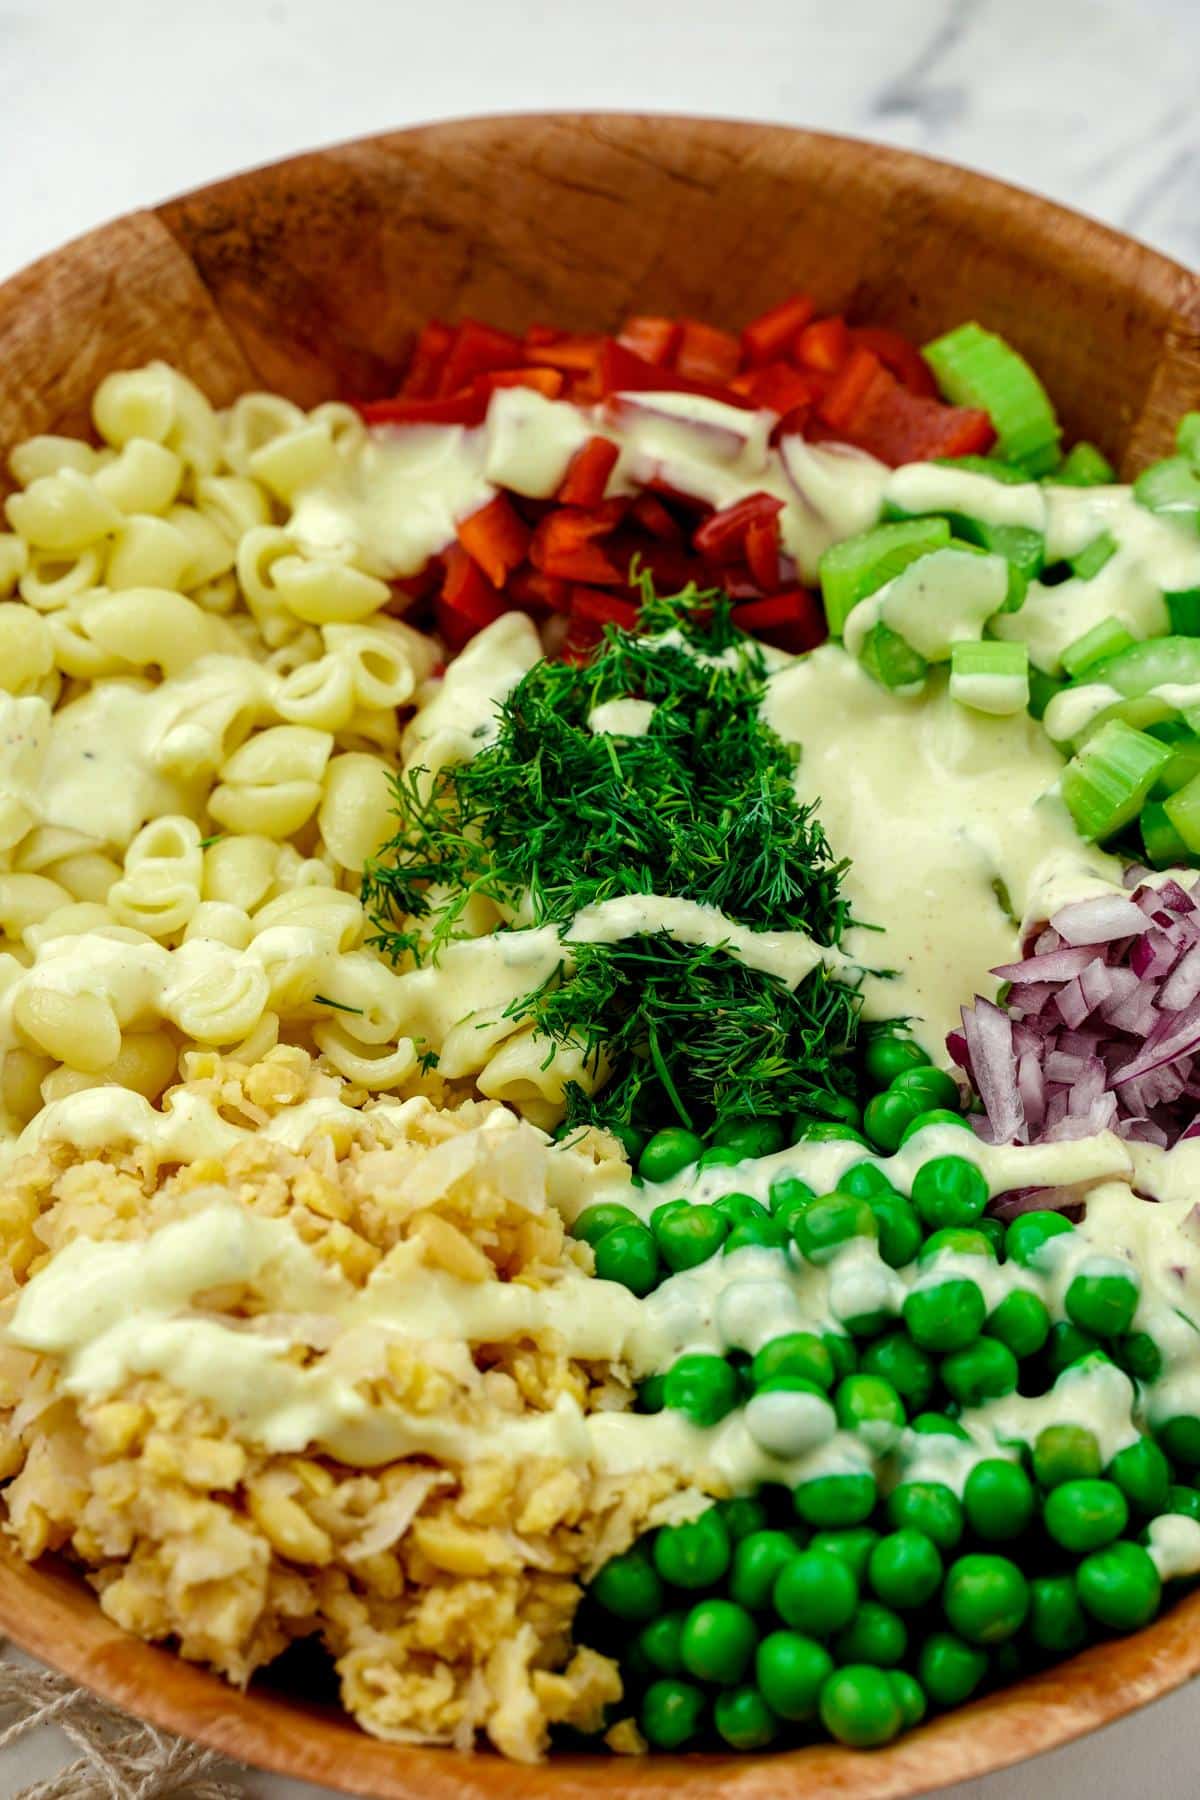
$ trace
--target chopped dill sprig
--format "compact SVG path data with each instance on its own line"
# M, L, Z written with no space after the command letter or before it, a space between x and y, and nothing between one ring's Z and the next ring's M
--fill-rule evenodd
M483 895L521 925L567 927L581 909L616 896L657 893L709 905L751 930L805 930L822 945L835 945L847 920L840 875L813 807L798 804L794 790L795 753L766 724L758 711L767 673L762 648L732 626L729 601L716 592L657 597L645 582L641 636L610 627L592 660L582 666L542 661L528 672L500 705L498 735L474 760L439 771L414 770L393 781L401 829L366 870L363 895L377 928L376 942L392 960L436 958L447 943L466 934L464 915L473 898ZM848 1056L859 1008L856 993L819 967L792 992L777 978L749 969L724 949L688 946L658 931L609 943L571 944L572 967L509 1009L555 1042L582 1042L591 1060L605 1055L615 1072L597 1095L569 1088L568 1126L593 1121L652 1128L679 1119L702 1131L732 1115L822 1111L821 1097L853 1091ZM650 701L655 709L644 736L619 738L589 729L593 709L618 697Z

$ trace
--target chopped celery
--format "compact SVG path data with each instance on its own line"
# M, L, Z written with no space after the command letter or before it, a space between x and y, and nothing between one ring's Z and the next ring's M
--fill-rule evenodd
M1018 611L1025 598L1029 581L1037 579L1044 565L1045 541L1042 533L1026 526L1007 524L992 524L953 513L950 520L957 536L989 553L1003 556L1010 566L1008 589L1002 609L1006 612Z
M931 662L949 661L954 642L981 638L986 622L1003 607L1009 580L1008 566L1000 557L988 554L976 546L954 541L909 565L871 603L879 620L900 635L919 655ZM845 626L846 647L853 651L866 622L854 618Z
M1087 441L1080 441L1073 446L1053 473L1047 478L1053 483L1072 486L1106 485L1116 481L1116 472L1112 465L1097 447Z
M1032 716L1039 721L1044 717L1045 711L1050 702L1067 684L1063 681L1052 676L1032 665L1029 671L1029 710Z
M1133 494L1136 501L1152 512L1174 518L1179 522L1200 528L1200 470L1186 457L1176 456L1154 464L1139 474L1133 485Z
M863 668L882 685L892 690L919 689L928 674L928 662L898 634L882 623L876 623L864 640L860 657Z
M1164 598L1170 620L1172 633L1184 636L1200 636L1200 589L1189 589L1165 594Z
M1076 577L1085 581L1093 579L1107 564L1118 549L1117 542L1109 532L1104 532L1068 560L1070 568Z
M1064 668L1071 679L1078 679L1091 670L1095 665L1132 647L1136 641L1117 618L1109 617L1075 640L1063 651L1061 659Z
M1200 684L1200 640L1183 635L1147 639L1097 665L1090 673L1091 679L1105 682L1127 697L1139 697L1164 684Z
M821 557L818 569L829 632L836 637L841 635L847 618L860 601L879 589L919 557L950 542L950 527L943 518L929 518L875 526L832 546Z
M1200 463L1200 411L1189 411L1180 419L1176 432L1176 443L1179 454L1194 462Z
M961 456L935 459L940 466L983 475L1009 485L1023 485L1029 481L1028 471L995 457L968 454Z
M923 353L944 395L956 404L981 408L989 414L997 434L997 453L1002 460L1020 465L1031 477L1045 474L1057 465L1060 428L1047 393L1028 363L1006 341L975 323L966 323L926 346Z
M957 643L952 647L949 691L952 699L977 711L1000 716L1025 711L1029 700L1029 664L1027 648L1024 644L982 641Z
M1200 737L1189 733L1183 740L1170 744L1171 756L1158 779L1151 795L1152 800L1163 800L1177 792L1200 774Z
M1117 720L1110 720L1071 759L1062 774L1062 796L1081 835L1087 840L1103 842L1111 838L1141 812L1153 785L1172 755L1169 747Z
M1200 855L1200 776L1197 776L1163 802L1164 812L1191 855Z
M1190 855L1188 847L1175 828L1161 803L1150 800L1143 808L1139 823L1147 862L1154 868L1161 869L1188 862Z

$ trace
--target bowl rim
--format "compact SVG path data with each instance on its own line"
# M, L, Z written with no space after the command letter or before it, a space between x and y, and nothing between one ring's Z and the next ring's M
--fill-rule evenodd
M103 1613L81 1573L54 1557L29 1565L5 1542L0 1545L0 1626L13 1642L95 1693L152 1722L253 1766L375 1800L593 1800L602 1791L612 1800L701 1800L783 1800L784 1795L853 1796L855 1800L895 1800L994 1771L1065 1745L1176 1689L1200 1671L1200 1591L1179 1601L1141 1634L1100 1645L927 1723L881 1751L861 1753L826 1744L756 1756L654 1756L651 1760L558 1754L540 1766L513 1765L487 1753L470 1757L370 1737L338 1708L320 1706L256 1685L245 1692L172 1652L126 1633ZM185 203L224 196L259 178L285 176L322 156L383 145L432 144L465 132L560 126L599 130L652 120L691 133L808 140L903 174L927 189L962 182L999 214L1020 212L1047 238L1067 224L1100 260L1137 260L1125 283L1157 300L1172 328L1200 329L1200 278L1173 258L1093 217L991 174L867 138L727 115L629 109L470 113L348 139L264 162L111 220L28 264L0 284L0 300L21 299L31 280L85 243L140 220L156 220L195 269L194 259L171 219Z

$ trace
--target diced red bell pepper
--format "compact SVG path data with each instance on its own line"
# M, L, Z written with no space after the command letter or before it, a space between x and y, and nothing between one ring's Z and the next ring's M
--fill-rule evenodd
M515 605L531 610L564 613L569 611L571 587L567 581L546 575L540 570L528 566L513 572L506 585L505 594Z
M741 361L741 344L732 334L691 319L681 321L681 335L674 356L674 365L677 372L688 379L709 382L723 387L737 374Z
M410 399L402 397L359 403L358 409L365 422L370 425L390 424L403 425L436 424L459 424L472 427L481 424L486 414L488 399L487 392L472 390L467 393L449 397L428 399Z
M532 535L529 528L516 511L511 501L501 492L489 502L459 523L457 534L459 542L482 570L495 589L503 589L509 575L525 561Z
M436 319L426 324L418 335L400 392L404 396L415 399L430 398L436 393L444 365L454 338L454 329L444 322Z
M661 366L671 363L682 334L682 325L678 320L653 316L633 315L626 320L617 340L621 345L646 361Z
M824 318L810 323L801 330L796 338L795 353L804 366L830 373L837 372L850 354L851 344L849 330L844 319L839 315Z
M787 355L800 331L809 323L815 309L813 299L806 294L797 293L752 320L742 331L741 340L745 361L753 366L762 366Z
M719 562L734 559L742 554L746 532L751 525L765 521L774 521L783 508L783 502L774 496L761 492L750 495L711 515L694 531L693 542L696 551L707 559Z
M660 592L677 593L694 580L703 586L708 579L705 565L687 551L683 544L672 544L656 540L636 542L626 534L622 534L612 545L612 555L627 575L634 556L639 558L641 566L649 572Z
M746 529L744 543L746 561L753 578L765 594L774 594L780 587L779 531L776 518L752 522Z
M609 502L600 507L585 509L564 507L545 516L535 530L529 552L530 560L545 574L569 581L600 586L622 586L625 579L625 570L611 559L595 540L613 533L625 510L623 502Z
M492 371L476 378L472 388L482 391L489 396L495 389L521 387L535 390L552 399L559 397L564 387L564 377L561 371L552 368L532 367Z
M572 587L570 608L572 620L602 627L611 623L627 630L636 629L640 609L635 603L603 590L583 585Z
M851 335L854 345L870 350L912 393L932 398L937 396L937 386L930 369L917 348L900 333L885 327L865 326L854 328Z
M473 559L456 543L442 553L445 572L442 591L435 604L435 617L439 632L451 650L456 652L474 635L508 610L507 602L486 579Z
M565 504L587 507L596 506L603 501L608 479L619 458L619 446L611 440L601 435L592 435L574 454L558 491L558 498Z
M754 403L725 386L693 379L676 371L654 365L637 356L615 340L606 340L599 369L602 394L606 397L625 391L654 391L695 393L746 409L753 409Z
M664 542L681 544L684 537L683 528L659 499L653 493L643 492L634 499L630 508L630 516L654 538Z
M442 572L437 559L430 559L422 569L412 576L390 579L388 584L395 595L407 601L415 601L425 598L439 582Z
M602 337L571 334L561 334L552 341L543 344L527 346L526 353L529 363L575 372L586 372L595 368L599 361L604 341Z
M795 655L813 648L827 636L822 606L814 595L801 587L788 592L761 599L748 601L733 607L732 622L743 630Z
M871 351L856 347L820 406L821 418L842 437L894 467L906 462L983 452L992 444L995 433L988 415L984 411L948 406L937 400L909 393Z
M744 389L757 405L775 412L783 416L799 408L811 406L821 396L822 386L811 371L797 369L794 365L783 361L775 361L752 371L742 378L746 385Z
M520 366L524 361L524 350L520 341L513 335L469 318L459 326L442 371L438 392L442 396L457 394L478 376L495 370Z
M527 349L544 346L553 343L563 335L557 328L542 324L535 323L527 328L523 341Z

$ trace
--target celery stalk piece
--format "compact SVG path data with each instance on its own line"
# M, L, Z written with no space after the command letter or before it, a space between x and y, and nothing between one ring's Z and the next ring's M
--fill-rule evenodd
M1051 402L1036 374L1021 355L998 336L973 323L965 323L925 347L923 353L944 395L955 404L981 408L989 414L997 434L997 453L1002 460L1020 465L1030 476L1046 475L1058 463L1061 431Z
M1200 774L1200 737L1190 734L1180 741L1170 743L1171 756L1151 792L1151 800L1162 801L1179 791Z
M1029 663L1027 647L1023 644L994 641L956 643L952 648L949 690L952 699L974 710L998 716L1015 714L1026 709L1029 701Z
M1167 818L1187 847L1188 852L1193 856L1200 855L1200 776L1197 776L1164 801L1163 806Z
M1107 564L1118 549L1117 542L1109 532L1103 532L1072 557L1067 559L1070 567L1077 578L1087 581L1093 579Z
M1184 636L1200 636L1200 588L1163 594L1173 634Z
M1043 719L1046 709L1055 695L1066 686L1066 682L1050 675L1035 666L1031 666L1029 672L1029 697L1028 708L1032 716L1039 721Z
M1109 617L1075 640L1063 651L1061 660L1065 670L1073 680L1082 678L1099 663L1132 647L1136 641L1118 619Z
M950 527L944 519L934 517L875 526L830 547L820 559L818 570L830 635L841 636L846 621L856 604L887 583L917 558L950 542Z
M1097 731L1066 765L1061 780L1062 796L1080 833L1088 841L1106 842L1140 813L1156 780L1171 758L1170 747L1114 718ZM1200 783L1197 784L1196 822L1200 844ZM1171 819L1187 842L1187 834L1172 813ZM1166 803L1169 809L1179 796Z
M1188 847L1172 823L1162 803L1151 801L1144 806L1139 822L1146 859L1150 866L1159 869L1185 864L1191 859Z
M1027 471L997 457L969 454L958 457L935 458L939 466L980 474L1009 485L1021 485L1030 480Z
M1200 465L1200 411L1188 411L1179 422L1176 433L1176 443L1179 454Z
M867 673L883 686L892 690L919 692L925 681L929 665L923 657L911 648L901 636L882 623L877 623L865 637L859 660Z
M1180 685L1200 685L1200 640L1185 636L1171 636L1147 639L1097 665L1090 673L1091 679L1108 683L1122 695L1132 698L1144 696L1165 684Z
M1133 493L1135 500L1150 511L1200 529L1200 469L1182 455L1160 461L1145 470L1134 480Z
M1057 468L1047 479L1052 483L1071 486L1107 485L1115 482L1117 478L1116 472L1111 463L1096 446L1086 441L1080 441L1071 448Z

